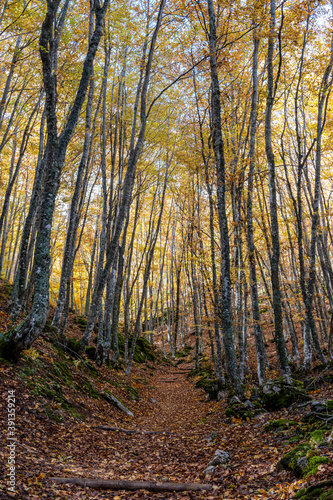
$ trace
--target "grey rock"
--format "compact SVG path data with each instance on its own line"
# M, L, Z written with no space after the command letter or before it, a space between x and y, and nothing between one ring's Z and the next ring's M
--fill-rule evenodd
M280 389L278 385L272 380L267 380L265 384L264 384L262 388L262 392L265 394L278 393L280 392Z
M304 456L303 456L299 458L296 463L297 467L301 469L303 471L308 465L308 461L306 457Z
M241 401L238 396L234 396L230 399L229 404L229 406L233 406L235 404L241 404Z
M313 401L310 406L311 410L311 411L316 412L321 412L326 410L327 406L325 401Z
M217 401L219 401L225 398L226 396L226 392L224 391L219 391L217 397Z
M211 465L207 467L203 472L204 475L207 476L213 474L215 472L215 468L217 467Z
M247 400L248 401L245 401L243 405L246 409L250 410L256 408L256 407L251 401Z
M229 453L222 450L216 450L213 458L208 464L208 466L215 466L224 464L228 463L231 459Z

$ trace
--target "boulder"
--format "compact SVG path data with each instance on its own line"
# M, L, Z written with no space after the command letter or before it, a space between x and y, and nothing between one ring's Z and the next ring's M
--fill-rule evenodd
M303 415L303 421L307 423L312 424L319 422L325 423L326 422L328 426L332 426L333 416L333 400L321 401L315 401L311 402L310 408L308 412Z
M261 406L259 402L252 402L248 400L243 403L242 402L230 405L225 412L226 417L233 417L240 418L244 420L253 418L266 412L266 410ZM235 398L233 398L229 401L231 401Z
M208 466L215 466L222 465L228 463L231 459L231 458L228 452L221 450L216 450L213 458L208 464Z
M311 400L310 396L304 391L302 383L294 380L291 381L281 378L273 380L267 380L266 383L262 386L261 393L261 397L264 407L269 411L277 411L288 407L297 402L305 402Z
M205 375L200 378L196 383L195 386L198 388L202 388L208 395L210 400L216 400L218 399L218 395L222 389L222 385L218 379L205 374Z
M214 466L208 466L203 472L204 475L207 476L212 475L215 471L216 467Z
M232 396L228 403L230 405L228 406L233 406L235 404L241 404L241 401L239 397L237 396Z
M282 457L277 464L277 469L280 470L284 469L293 472L298 478L305 478L316 473L319 465L328 463L328 457L319 455L320 451L318 445L324 441L324 435L325 431L316 431L311 433L306 443L299 444Z

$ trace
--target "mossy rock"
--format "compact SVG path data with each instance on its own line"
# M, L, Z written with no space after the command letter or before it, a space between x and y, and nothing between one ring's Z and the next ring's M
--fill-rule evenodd
M244 403L237 403L226 409L225 413L226 417L240 418L244 420L253 419L253 418L266 412L266 410L258 403L251 403L249 400Z
M92 346L88 346L85 351L89 359L94 360L92 361L96 360L96 347Z
M293 499L304 500L333 500L333 481L326 481L328 482L318 483L318 485L313 485L307 488L303 488L296 493Z
M136 343L134 353L133 360L138 363L144 363L148 360L149 361L155 361L157 357L153 347L148 340L143 337L139 337ZM120 333L118 333L118 344L119 352L122 357L124 356L125 345L125 341L124 336ZM133 339L133 336L130 336L128 346L130 351L132 343Z
M213 400L217 400L218 394L219 392L222 388L222 386L218 379L205 376L204 376L197 381L195 385L198 388L202 388L208 394L210 399Z
M71 338L67 340L66 347L66 351L71 355L73 355L73 353L79 353L80 351L80 342L74 338Z
M43 332L49 333L53 333L56 334L57 332L57 328L52 326L51 323L53 323L49 320L48 320L45 325L43 329Z
M292 421L284 419L279 419L281 420L274 420L270 422L265 426L265 430L266 432L275 431L277 432L286 430L299 425L300 424L296 421Z
M318 456L317 446L323 442L325 431L321 430L316 430L309 435L306 443L303 443L298 445L283 456L277 464L277 469L279 470L283 469L291 471L298 477L305 478L316 473L320 464L324 464L329 462L329 459L325 456Z
M190 353L190 352L193 348L192 346L186 345L182 351L178 351L175 353L175 357L178 358L183 358L187 357Z
M311 400L308 394L304 391L302 383L294 380L290 383L281 378L274 380L268 380L263 386L261 390L261 397L264 407L269 411L277 411L288 407L297 402L305 402Z
M330 429L333 416L333 400L328 400L326 401L313 401L310 406L310 410L303 416L303 422L310 424L319 424Z

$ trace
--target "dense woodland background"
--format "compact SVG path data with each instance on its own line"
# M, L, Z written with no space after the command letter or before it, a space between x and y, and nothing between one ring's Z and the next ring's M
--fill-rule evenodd
M71 348L83 352L97 333L96 362L124 363L130 373L137 339L144 337L173 357L184 347L190 334L196 339L196 367L203 352L211 356L220 384L227 378L238 393L242 393L244 378L248 375L247 342L257 351L257 382L264 383L269 366L265 349L273 331L279 368L287 378L298 365L308 371L315 359L326 365L332 358L333 267L332 200L332 102L331 98L333 58L332 6L326 1L216 1L111 2L60 0L3 0L0 9L0 274L14 284L9 309L10 319L0 341L1 356L14 361L41 335L47 321L51 332L66 344L66 326L69 310L80 315L85 329L81 341L71 343ZM120 360L118 339L124 339L124 350Z

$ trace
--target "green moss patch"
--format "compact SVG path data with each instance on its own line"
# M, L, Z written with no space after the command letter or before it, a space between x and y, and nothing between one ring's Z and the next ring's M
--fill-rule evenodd
M134 351L134 355L133 360L138 363L144 363L148 360L149 361L155 361L157 357L153 347L148 340L143 337L139 337L137 340ZM125 341L124 336L120 333L118 333L118 345L120 356L124 357L125 345ZM130 350L131 348L133 337L130 335L128 349Z
M325 431L321 430L316 430L309 435L306 443L299 444L282 457L277 464L277 469L285 469L293 472L298 477L305 478L317 473L319 465L328 463L330 461L327 457L318 455L317 447L324 441L324 437Z
M84 380L78 384L76 386L77 389L85 394L86 394L95 399L101 399L101 395L100 392L98 392L88 380Z
M291 428L298 426L300 424L296 421L292 421L284 419L279 419L281 420L274 420L268 423L265 427L265 431L267 432L274 431L278 432L290 429Z
M240 418L244 420L253 419L253 418L266 412L266 411L260 404L256 402L252 403L248 401L244 403L237 403L226 409L225 413L226 417Z
M184 358L188 356L193 348L192 346L186 345L182 351L178 351L175 353L175 357L178 358Z
M261 389L261 398L266 409L270 411L277 411L288 407L292 404L298 402L305 402L311 400L311 399L305 391L301 382L294 380L290 383L281 378L274 380L268 380Z
M293 498L301 500L333 500L333 481L325 481L317 485L313 485L307 488L303 488L297 492Z

